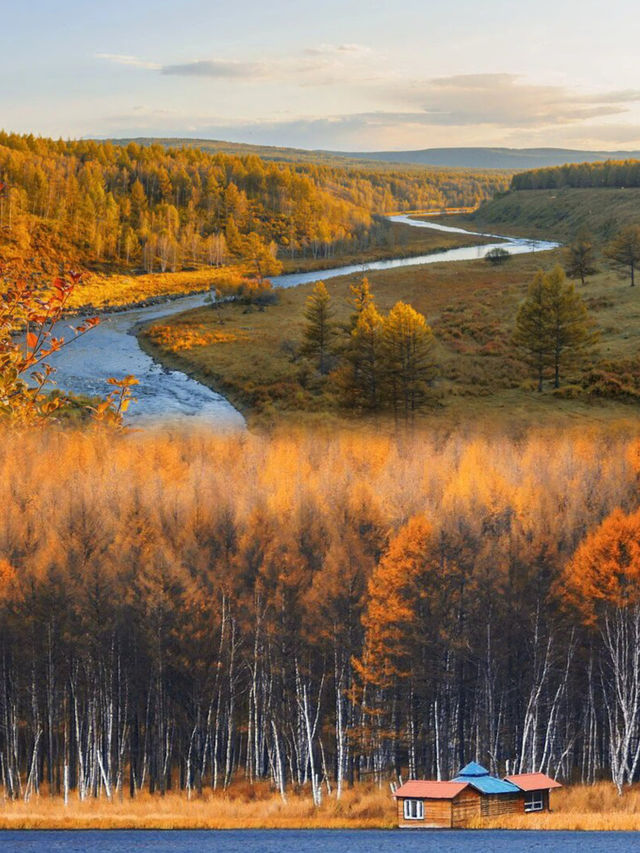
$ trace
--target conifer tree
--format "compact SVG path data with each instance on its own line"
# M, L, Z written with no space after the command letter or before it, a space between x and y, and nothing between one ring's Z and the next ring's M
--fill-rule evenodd
M539 271L529 287L527 297L517 313L514 342L533 369L537 378L538 391L542 391L544 378L548 370L552 372L555 389L559 387L561 369L589 351L595 344L597 337L583 300L575 291L573 285L568 283L561 267L557 266L549 274Z
M303 333L304 338L302 352L316 361L319 372L323 375L328 372L329 359L335 334L334 311L329 294L323 281L318 281L315 285L307 300L304 312L306 323Z
M384 320L371 299L360 313L350 336L347 358L350 365L350 373L349 390L356 404L373 411L379 410L383 396L384 370L383 342Z
M591 237L585 233L580 233L573 242L566 247L565 254L565 266L567 275L572 278L579 278L583 287L587 277L597 272L597 267L595 262L596 256L596 252Z
M425 406L429 398L428 386L435 376L436 365L433 353L435 342L432 332L423 316L406 303L398 301L384 321L383 340L383 353L385 365L386 383L390 401L396 418L401 414L407 422Z
M631 286L635 286L635 270L640 261L640 225L632 225L623 229L608 245L605 250L605 255L617 265L629 272Z

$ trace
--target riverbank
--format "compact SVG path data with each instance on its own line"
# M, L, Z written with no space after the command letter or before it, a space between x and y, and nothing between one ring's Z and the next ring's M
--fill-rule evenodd
M23 829L386 829L396 828L396 810L388 788L362 784L345 790L340 800L326 792L320 807L314 806L309 792L288 793L285 801L266 784L251 785L238 782L225 792L206 792L202 794L170 793L165 795L141 793L134 798L115 796L111 802L104 797L78 801L72 793L66 806L62 797L34 796L27 802L5 800L0 806L0 830ZM571 786L553 793L551 813L503 816L496 818L479 818L470 822L469 828L480 829L598 831L640 831L640 788L636 785L619 797L612 783L601 782L593 786Z
M173 272L137 274L93 272L87 274L84 282L73 291L69 304L70 314L93 314L105 312L114 313L160 304L184 297L208 292L220 286L238 284L247 273L246 268L238 264L219 267L209 267ZM395 258L410 258L433 254L455 248L464 248L486 243L486 238L469 234L454 234L413 227L401 222L389 222L384 242L353 253L345 253L330 257L282 259L283 274L314 272L332 266L370 263Z
M601 357L607 360L597 374L600 384L592 393L572 377L569 388L536 393L528 372L512 347L511 336L515 314L530 282L540 266L550 267L561 259L559 250L537 254L514 255L507 264L494 268L483 260L438 263L367 271L379 309L386 312L398 299L408 302L427 317L436 338L439 373L434 386L434 406L420 417L429 427L457 428L471 423L493 428L525 429L534 423L558 428L579 423L598 425L635 421L634 389L625 377L636 375L629 369L637 349L635 292L621 279L607 271L590 278L581 292L602 331ZM140 347L159 363L185 373L227 397L254 426L279 422L312 424L341 422L342 426L363 425L367 418L344 407L337 382L322 381L309 370L298 352L304 324L304 305L313 285L303 284L278 291L278 303L261 310L230 304L214 310L207 306L145 325L139 337ZM360 272L326 281L335 309L336 323L348 323L350 286L363 278ZM380 418L374 426L385 428Z

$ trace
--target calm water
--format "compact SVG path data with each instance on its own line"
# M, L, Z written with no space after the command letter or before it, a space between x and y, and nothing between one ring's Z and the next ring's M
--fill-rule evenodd
M138 423L190 418L213 424L219 429L240 429L244 427L244 418L225 398L181 372L162 367L142 351L132 331L137 324L164 317L204 305L205 295L182 298L162 304L102 316L100 325L49 359L57 371L56 382L61 389L74 393L95 396L105 396L110 389L106 378L133 374L140 380L134 391L137 402L131 406L127 420ZM370 270L482 258L490 249L500 245L513 254L548 250L558 245L550 242L508 238L499 243L495 242L497 235L483 234L494 241L472 247L453 249L412 258L402 258L357 265L343 266L319 271L278 276L272 279L274 286L286 288L309 282ZM393 220L407 223L415 227L462 233L472 233L459 228L397 216ZM70 338L69 323L60 323L56 335Z
M640 849L640 835L629 832L606 832L452 831L439 830L395 831L289 830L251 831L116 831L56 831L0 832L0 850L24 853L94 853L127 853L131 851L149 851L153 853L430 853L519 853L523 851L553 851L559 853L623 853Z

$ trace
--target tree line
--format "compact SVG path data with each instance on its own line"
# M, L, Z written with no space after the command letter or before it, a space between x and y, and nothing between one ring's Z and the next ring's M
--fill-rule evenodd
M357 250L368 247L382 226L373 216L394 210L477 203L505 183L499 175L406 170L393 171L265 162L254 155L213 154L193 148L166 148L161 145L116 145L109 142L53 140L0 132L0 183L5 185L0 198L0 240L24 256L40 249L43 255L63 254L66 261L143 269L148 272L177 270L204 264L215 266L243 257L256 241L285 257L329 257L343 249Z
M638 443L619 435L522 436L519 440L419 434L396 439L379 435L215 436L208 432L121 433L48 429L12 432L0 444L0 780L10 798L49 792L82 797L227 787L237 778L267 779L282 793L308 785L316 800L359 779L381 781L397 776L449 778L466 759L479 758L494 771L542 770L567 781L612 778L621 785L639 778L640 700L637 647L639 603Z
M568 164L531 170L515 174L511 180L511 190L608 187L615 188L640 187L640 160L607 160L602 162Z

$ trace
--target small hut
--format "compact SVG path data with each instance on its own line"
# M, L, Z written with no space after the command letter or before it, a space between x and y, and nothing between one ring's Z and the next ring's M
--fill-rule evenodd
M464 826L469 818L480 815L480 793L465 782L411 780L405 783L395 790L394 795L397 805L398 826L402 828L455 828Z
M550 790L562 787L560 783L543 773L526 773L506 776L506 780L517 787L523 793L524 799L523 810L525 812L550 811Z
M549 811L549 790L561 787L560 783L543 773L529 773L512 775L502 779L490 775L488 770L475 762L469 762L452 781L411 780L405 783L395 790L398 824L401 828L451 828L464 827L472 817Z

